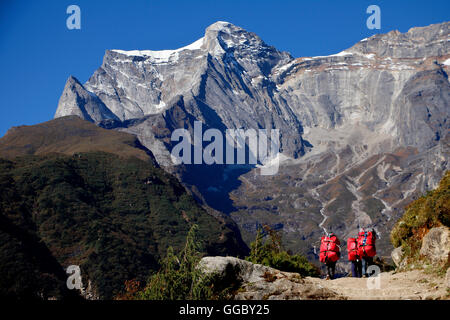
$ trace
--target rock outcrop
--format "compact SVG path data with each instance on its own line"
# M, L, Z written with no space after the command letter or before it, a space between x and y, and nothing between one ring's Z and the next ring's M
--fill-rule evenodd
M80 118L94 122L98 122L107 119L118 119L96 95L90 91L86 90L84 86L74 77L70 76L66 83L63 93L60 98L57 110L55 114L55 118L74 115L79 116Z
M443 227L432 228L424 237L422 241L422 245L420 250L420 254L426 257L434 263L445 263L450 262L450 229L445 226L441 226Z
M213 275L215 283L223 287L227 287L232 283L237 289L234 299L239 300L280 300L341 299L339 295L332 291L305 278L296 273L283 272L276 269L232 257L206 257L201 260L199 265L205 273Z
M392 260L397 267L401 266L403 260L403 256L404 252L402 247L397 247L391 252L391 256Z

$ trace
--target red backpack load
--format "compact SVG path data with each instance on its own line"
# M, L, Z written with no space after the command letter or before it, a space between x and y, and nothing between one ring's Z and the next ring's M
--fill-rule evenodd
M358 252L358 248L357 239L353 238L348 238L347 242L348 260L351 261L355 261L360 258Z
M375 241L375 237L372 231L363 231L358 233L358 255L361 257L374 257L376 254Z
M332 234L329 236L324 236L321 238L320 253L319 258L320 262L324 263L331 262L335 262L339 259L340 253L340 247L339 249L340 242L336 235Z

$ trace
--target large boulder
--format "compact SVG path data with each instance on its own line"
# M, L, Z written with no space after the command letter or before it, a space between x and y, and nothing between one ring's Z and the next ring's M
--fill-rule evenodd
M391 252L391 257L394 263L397 267L401 267L400 266L403 260L403 256L404 252L402 247L401 246L396 248Z
M420 254L429 258L432 262L439 263L444 263L449 260L450 248L450 228L443 226L441 227L432 228L423 238L421 247Z
M274 272L275 269L258 264L254 264L248 261L232 257L204 257L200 263L201 268L207 273L214 274L216 281L235 283L245 283L258 281L263 276L265 272Z
M311 299L338 299L343 298L334 292L319 285L308 279L302 278L298 273L283 272L279 270L232 257L205 257L200 262L199 266L205 273L213 276L215 285L222 288L234 287L236 293L233 299L240 300L285 300L294 299L298 300Z

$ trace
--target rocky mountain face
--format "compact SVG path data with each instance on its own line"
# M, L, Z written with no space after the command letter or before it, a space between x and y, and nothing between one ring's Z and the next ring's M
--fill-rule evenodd
M55 116L76 115L105 127L135 134L143 145L151 150L160 165L173 172L203 200L213 207L231 215L238 224L247 243L252 239L259 224L265 223L282 230L289 247L317 258L315 246L322 232L332 230L343 238L354 235L359 226L374 226L379 234L379 254L387 256L391 249L388 233L410 199L436 186L449 164L449 115L450 87L448 76L450 65L450 22L410 29L406 34L396 31L372 36L335 55L295 58L266 44L255 34L226 22L217 22L206 29L204 37L190 45L176 50L152 51L107 50L101 66L84 85L71 76L64 89ZM262 177L253 167L233 171L234 166L173 166L170 155L173 145L169 138L176 128L186 128L192 132L193 122L202 121L204 128L217 128L223 132L226 128L280 129L281 166L277 175Z
M205 36L189 46L177 50L155 51L133 51L107 50L102 65L83 86L72 77L68 80L58 106L55 117L74 114L99 123L108 123L121 121L121 125L114 123L113 126L126 127L129 132L136 133L144 144L152 149L159 163L166 166L172 164L167 148L168 142L163 130L189 126L190 120L200 120L207 126L218 129L231 128L280 128L282 136L282 147L285 153L295 157L304 153L304 144L301 137L302 125L292 110L277 93L276 83L272 78L275 70L294 60L288 53L281 52L266 44L256 35L226 22L217 22L206 29ZM132 119L139 119L139 121L126 122Z

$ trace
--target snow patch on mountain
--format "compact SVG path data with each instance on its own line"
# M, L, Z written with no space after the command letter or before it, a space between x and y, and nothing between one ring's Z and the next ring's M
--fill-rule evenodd
M115 49L111 50L111 51L119 53L128 56L138 56L142 57L149 58L155 63L159 63L178 62L178 53L185 50L200 50L203 44L203 37L196 41L184 47L178 49L172 50L161 50L157 51L149 50L132 50L128 51Z

